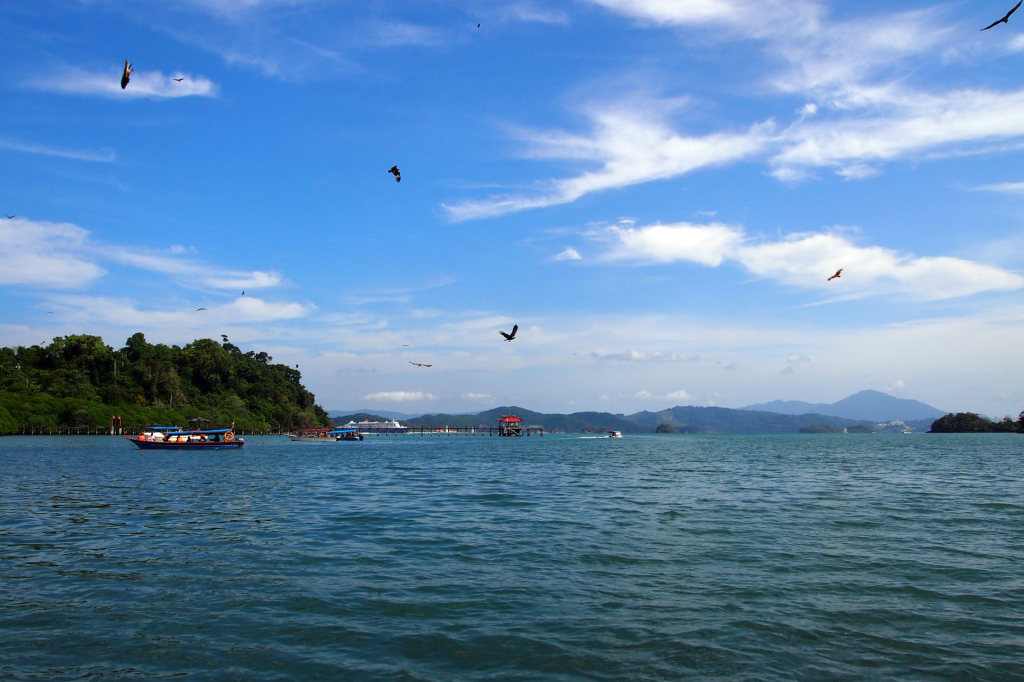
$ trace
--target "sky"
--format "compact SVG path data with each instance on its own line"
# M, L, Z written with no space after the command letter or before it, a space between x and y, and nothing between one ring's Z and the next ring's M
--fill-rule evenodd
M327 410L472 413L508 404L546 412L659 410L678 405L738 407L777 399L832 403L865 388L996 418L1024 411L1024 11L984 32L1013 2L746 0L338 1L316 0L42 0L0 5L0 346L29 346L70 334L95 334L116 349L138 331L150 342L182 346L200 338L222 339L300 369L304 384ZM134 67L126 88L119 87L126 58Z

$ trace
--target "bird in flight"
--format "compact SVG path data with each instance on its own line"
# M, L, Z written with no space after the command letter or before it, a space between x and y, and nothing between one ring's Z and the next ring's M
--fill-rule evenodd
M200 311L204 311L208 309L205 307L200 307L195 310Z
M182 77L178 77L180 78L174 78L172 79L177 82L181 82L185 79Z
M840 268L831 276L826 281L830 281L837 278L840 278L843 270L843 268Z
M401 176L400 171L397 165L394 165L387 171L395 176L396 182L401 182Z
M242 297L243 296L245 295L245 291L243 290L241 293Z
M432 367L432 364L421 363L415 362L410 361L410 365L411 364L418 367Z
M994 22L982 29L982 31L987 30L1001 23L1008 23L1009 18L1021 5L1024 0L1021 0L1010 10L1000 19Z
M121 79L121 88L125 89L128 84L130 79L130 75L134 70L128 59L125 59L125 63L123 73Z
M410 347L411 345L412 344L404 343L403 342L402 347Z
M11 215L5 214L6 218L9 220L13 219L16 217L16 213L15 215Z
M511 333L507 333L503 330L499 330L499 334L503 336L506 341L510 342L515 339L518 328L518 324L514 324Z

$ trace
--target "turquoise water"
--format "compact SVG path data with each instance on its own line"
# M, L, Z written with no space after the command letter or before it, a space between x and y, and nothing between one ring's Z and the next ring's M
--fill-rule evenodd
M301 444L279 437L250 437L239 453L141 452L119 437L0 437L0 679L11 680L147 679L244 680L1019 680L1024 679L1024 435L627 436L621 440L552 436L511 439L463 436L381 437L353 443Z

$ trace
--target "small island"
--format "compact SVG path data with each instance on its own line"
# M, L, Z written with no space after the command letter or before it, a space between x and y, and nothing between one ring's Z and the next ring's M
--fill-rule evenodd
M997 422L972 412L950 413L934 421L928 433L995 433L999 432L1010 433L1024 433L1024 411L1022 411L1015 422L1008 416Z

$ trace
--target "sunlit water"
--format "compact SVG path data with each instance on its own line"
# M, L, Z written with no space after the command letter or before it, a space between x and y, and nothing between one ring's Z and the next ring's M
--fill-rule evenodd
M279 437L251 437L241 452L139 452L121 437L0 437L0 679L133 679L358 680L726 680L827 679L1024 680L1024 435L631 436L623 438L418 436L380 437L352 443L302 444Z

